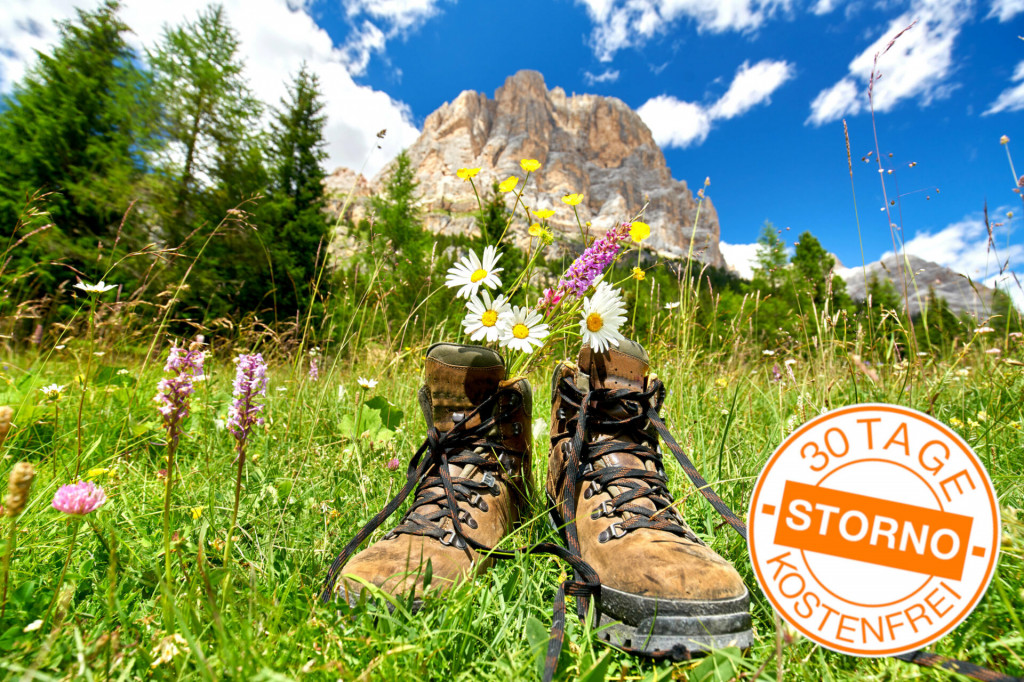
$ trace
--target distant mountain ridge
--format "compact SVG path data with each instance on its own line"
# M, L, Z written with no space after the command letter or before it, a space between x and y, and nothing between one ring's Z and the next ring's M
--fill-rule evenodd
M646 203L645 222L651 226L650 247L671 256L687 256L692 235L695 258L719 266L726 265L719 248L720 224L712 202L705 198L694 233L697 201L685 182L673 179L662 152L638 114L617 98L592 95L568 95L559 87L548 91L541 73L522 70L506 80L493 97L467 90L426 117L422 134L407 151L418 182L425 227L436 232L471 232L477 203L470 184L455 176L460 167L481 167L476 183L481 192L490 190L491 182L522 174L520 159L537 158L543 167L531 176L523 200L532 210L550 208L557 210L549 222L570 239L579 232L572 209L560 200L567 193L583 193L584 201L577 207L581 221L590 221L598 234L617 223L630 220ZM390 164L368 183L348 169L340 169L327 180L328 189L336 194L353 190L358 197L379 190L390 169ZM519 220L518 230L526 229Z
M909 293L909 313L914 316L920 312L923 304L927 304L930 289L938 297L945 299L950 309L957 314L966 312L979 319L992 314L993 290L949 268L910 254L907 258L908 265L907 286ZM867 286L872 277L891 281L902 299L903 286L900 271L903 266L903 256L889 255L881 260L870 264L863 268L850 268L836 271L846 282L848 292L855 300L864 300L867 296Z

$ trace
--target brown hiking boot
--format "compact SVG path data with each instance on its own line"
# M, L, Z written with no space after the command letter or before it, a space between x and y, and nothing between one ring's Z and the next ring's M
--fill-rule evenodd
M393 595L447 590L458 581L483 571L494 559L479 552L498 545L526 511L530 476L530 418L533 394L526 379L506 383L504 362L496 352L482 347L442 343L431 346L426 355L426 383L418 396L428 427L427 440L410 462L407 485L345 548L329 570L322 597L325 601L332 593L354 604L363 588L363 580ZM357 548L398 507L416 485L415 499L399 524L378 541L346 561Z
M562 532L571 551L578 550L600 579L601 636L619 646L641 653L680 659L707 650L729 646L751 647L752 635L748 591L733 566L704 544L688 527L669 492L658 444L658 431L665 428L657 414L665 395L661 382L648 374L649 360L642 346L627 340L601 354L584 345L576 367L562 362L554 372L550 456L546 490L554 525Z

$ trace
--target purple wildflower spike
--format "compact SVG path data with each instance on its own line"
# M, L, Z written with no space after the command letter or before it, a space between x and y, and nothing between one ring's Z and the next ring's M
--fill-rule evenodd
M609 230L605 235L597 239L576 258L560 279L556 288L546 290L540 304L541 308L553 309L565 296L570 295L580 299L592 285L594 281L615 259L621 247L620 241L629 233L630 223L623 223L619 226Z
M311 357L310 360L308 375L309 379L313 381L318 381L319 377L319 369L317 359L316 357Z
M79 481L75 484L64 485L55 494L52 503L52 507L66 514L74 516L83 516L96 510L106 502L107 498L103 489L92 482Z
M205 377L203 365L206 353L197 349L187 349L176 347L171 347L164 370L175 374L171 377L161 380L158 385L158 392L155 398L170 440L175 446L182 433L182 422L190 413L189 397L194 391L194 380Z
M233 386L233 395L235 399L228 412L228 429L235 437L240 456L244 456L244 449L252 427L263 425L264 421L260 415L264 406L258 399L266 394L267 383L266 372L267 366L260 353L247 355L239 355L234 361L236 365L236 375Z

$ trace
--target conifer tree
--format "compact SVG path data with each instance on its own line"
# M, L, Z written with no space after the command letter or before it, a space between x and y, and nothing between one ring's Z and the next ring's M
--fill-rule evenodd
M754 270L755 279L763 279L773 291L781 285L781 272L786 266L788 260L785 249L785 245L771 222L766 221L762 227L761 234L757 240L758 246L756 254L756 266Z
M239 41L221 5L211 5L192 22L165 30L162 40L149 55L156 77L156 89L163 107L162 134L168 142L167 152L161 160L162 196L166 203L161 207L169 243L176 246L185 235L204 221L216 223L233 204L262 189L265 183L258 130L262 106L252 93L244 76L244 64L238 55Z
M326 122L318 77L303 64L288 90L288 96L275 111L269 138L271 163L269 197L259 212L260 229L273 235L270 247L278 293L278 306L289 315L301 310L309 303L318 266L323 263L330 227L325 209L326 205L323 162L327 157L323 132Z
M90 277L98 276L95 251L99 241L109 250L116 238L121 249L132 246L131 222L119 233L122 217L137 194L139 182L149 169L147 152L159 147L161 141L153 135L154 107L149 76L138 67L137 57L124 38L130 29L118 17L119 3L109 0L93 11L77 10L77 20L59 23L60 41L51 54L40 54L22 82L0 104L0 236L10 237L29 196L38 191L46 193L45 206L54 225L41 240L32 257L42 262L58 259ZM60 274L50 270L43 278L49 282ZM121 271L110 274L116 280Z

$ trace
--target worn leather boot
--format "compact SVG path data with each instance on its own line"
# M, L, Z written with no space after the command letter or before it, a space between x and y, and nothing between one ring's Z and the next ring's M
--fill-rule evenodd
M484 550L498 546L526 511L530 476L530 419L533 395L525 378L506 383L504 362L496 352L482 347L442 343L431 346L426 355L426 381L418 396L428 427L428 438L410 463L407 487L343 550L328 575L323 596L332 594L355 604L366 582L394 595L416 593L413 602L417 607L426 588L440 592L484 570L493 560ZM362 541L401 504L415 485L415 499L399 524L378 541L347 560Z
M752 640L748 590L732 565L704 544L687 526L667 486L654 418L665 395L660 381L649 373L649 359L642 346L627 340L601 354L584 345L577 366L562 362L554 372L550 455L546 491L554 525L562 531L571 552L575 543L582 557L600 576L601 637L636 652L681 659L707 650L729 646L750 647Z

